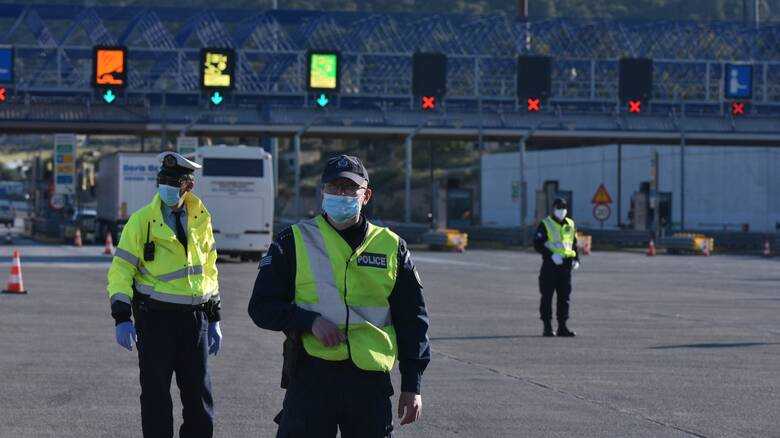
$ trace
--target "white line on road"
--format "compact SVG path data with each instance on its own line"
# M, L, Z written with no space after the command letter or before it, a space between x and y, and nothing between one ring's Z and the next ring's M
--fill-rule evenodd
M414 255L412 260L427 263L442 264L444 265L461 266L485 268L496 270L512 270L512 267L504 267L488 264L451 260L424 256Z

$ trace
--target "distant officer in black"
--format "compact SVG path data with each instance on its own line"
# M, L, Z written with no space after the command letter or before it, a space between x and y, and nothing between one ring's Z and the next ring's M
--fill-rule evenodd
M543 336L548 337L554 336L573 337L575 333L567 328L567 321L569 317L569 303L572 290L571 279L573 270L577 270L580 265L577 249L576 230L574 221L567 217L568 210L567 201L558 197L553 204L553 212L542 220L537 230L534 241L534 248L544 257L539 277L539 284L541 296L540 311L540 316L544 324ZM556 314L558 323L558 329L555 333L552 328L552 297L557 292Z
M260 263L248 311L256 326L286 333L282 386L287 389L282 410L274 420L279 424L277 438L335 438L338 430L342 438L381 438L393 436L391 397L393 390L389 374L397 358L401 375L401 394L397 405L401 426L416 421L421 414L422 402L420 391L422 375L431 357L427 333L429 322L420 280L405 242L389 229L371 224L363 210L373 194L368 185L368 173L357 157L341 155L329 159L322 176L322 214L281 231Z

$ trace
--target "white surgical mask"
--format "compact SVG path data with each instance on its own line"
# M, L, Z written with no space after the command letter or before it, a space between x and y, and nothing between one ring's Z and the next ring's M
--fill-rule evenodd
M564 220L567 214L567 209L555 209L554 212L554 216L560 221Z

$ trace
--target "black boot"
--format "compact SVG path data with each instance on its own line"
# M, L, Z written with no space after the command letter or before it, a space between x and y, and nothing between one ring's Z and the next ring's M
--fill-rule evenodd
M552 337L556 335L552 328L552 325L550 320L544 320L543 323L544 323L544 327L543 336L546 337Z
M559 321L558 326L557 336L562 337L572 337L576 336L576 333L568 329L565 321Z

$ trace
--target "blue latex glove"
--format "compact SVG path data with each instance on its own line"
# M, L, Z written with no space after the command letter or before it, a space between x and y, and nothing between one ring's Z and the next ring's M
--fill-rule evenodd
M209 354L213 355L217 355L221 347L222 341L222 335L220 327L219 321L215 322L209 323L208 332L208 336Z
M117 343L126 349L132 352L132 347L133 343L137 343L137 337L136 332L134 326L132 322L127 321L119 324L115 328L116 339Z

